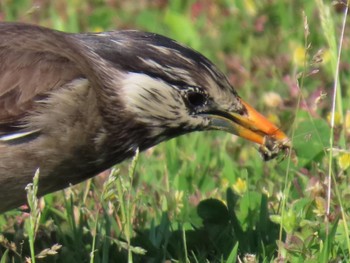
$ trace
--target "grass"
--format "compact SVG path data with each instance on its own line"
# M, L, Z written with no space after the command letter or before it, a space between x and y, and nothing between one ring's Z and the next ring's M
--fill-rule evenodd
M71 32L132 28L154 31L176 39L202 52L216 63L227 75L239 94L275 122L290 135L296 153L281 160L264 163L252 144L219 132L194 133L166 142L139 155L134 161L117 165L118 169L66 190L48 195L40 201L30 215L15 209L0 216L0 262L240 262L349 262L349 168L350 164L349 141L350 136L349 89L350 82L349 63L349 20L345 20L343 5L337 2L272 0L252 1L86 1L79 0L54 2L19 0L13 1L3 0L0 4L0 18L6 20L31 22ZM346 31L342 40L340 32L344 24Z

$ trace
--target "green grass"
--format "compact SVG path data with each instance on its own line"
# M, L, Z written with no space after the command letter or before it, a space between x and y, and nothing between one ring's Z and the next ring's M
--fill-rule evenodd
M350 70L349 19L346 24L340 62L336 62L344 14L339 11L342 7L318 0L312 1L265 0L259 1L140 1L71 1L38 1L39 7L28 0L3 0L0 4L0 19L29 22L71 32L134 28L156 32L171 37L204 53L222 69L243 98L273 120L291 136L295 153L283 159L264 163L252 144L220 132L192 133L164 143L138 155L136 167L127 160L110 174L102 175L67 190L48 195L38 204L41 214L37 231L35 223L35 209L30 216L17 210L10 211L0 216L0 262L23 262L34 254L44 256L36 262L165 262L307 262L346 262L350 260L348 228L350 207L349 174L350 157L349 152L350 125L349 102ZM332 110L333 83L337 65L339 69L338 94L335 99L336 110ZM334 127L329 126L332 113L335 117ZM330 192L327 185L331 177L332 183Z

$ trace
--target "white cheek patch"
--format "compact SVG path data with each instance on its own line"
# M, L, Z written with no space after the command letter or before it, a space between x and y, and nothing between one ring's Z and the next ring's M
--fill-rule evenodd
M137 73L129 73L124 80L122 86L123 98L127 108L132 112L136 113L136 115L144 121L151 120L155 118L173 120L179 118L182 112L187 112L179 94L171 87L162 81L153 78L145 74Z
M122 83L122 97L128 111L133 112L138 120L146 124L154 129L154 132L159 134L167 128L174 128L184 124L194 125L192 126L198 125L200 121L190 116L181 96L177 89L169 85L162 80L153 78L145 74L139 73L128 73L125 77Z

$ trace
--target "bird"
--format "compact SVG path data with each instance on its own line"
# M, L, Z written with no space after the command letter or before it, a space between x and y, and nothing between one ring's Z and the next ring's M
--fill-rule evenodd
M220 130L234 134L260 145L260 151L266 160L271 159L290 148L290 143L287 135L241 98L223 73L209 60L200 53L169 38L158 34L134 30L119 30L94 33L67 33L36 25L16 22L0 22L0 213L4 212L26 203L25 186L32 182L36 169L40 170L38 197L81 182L133 156L137 150L143 151L169 139L195 131Z

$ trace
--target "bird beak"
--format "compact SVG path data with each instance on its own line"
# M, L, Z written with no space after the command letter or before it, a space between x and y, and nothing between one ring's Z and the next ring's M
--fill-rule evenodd
M267 138L271 139L275 141L279 144L287 146L289 145L289 140L286 134L284 133L277 127L258 112L251 106L247 103L242 100L240 101L246 109L246 113L242 115L235 112L227 112L221 115L212 114L208 115L210 122L210 128L214 129L223 130L237 135L248 140L256 143L261 145L265 145Z

